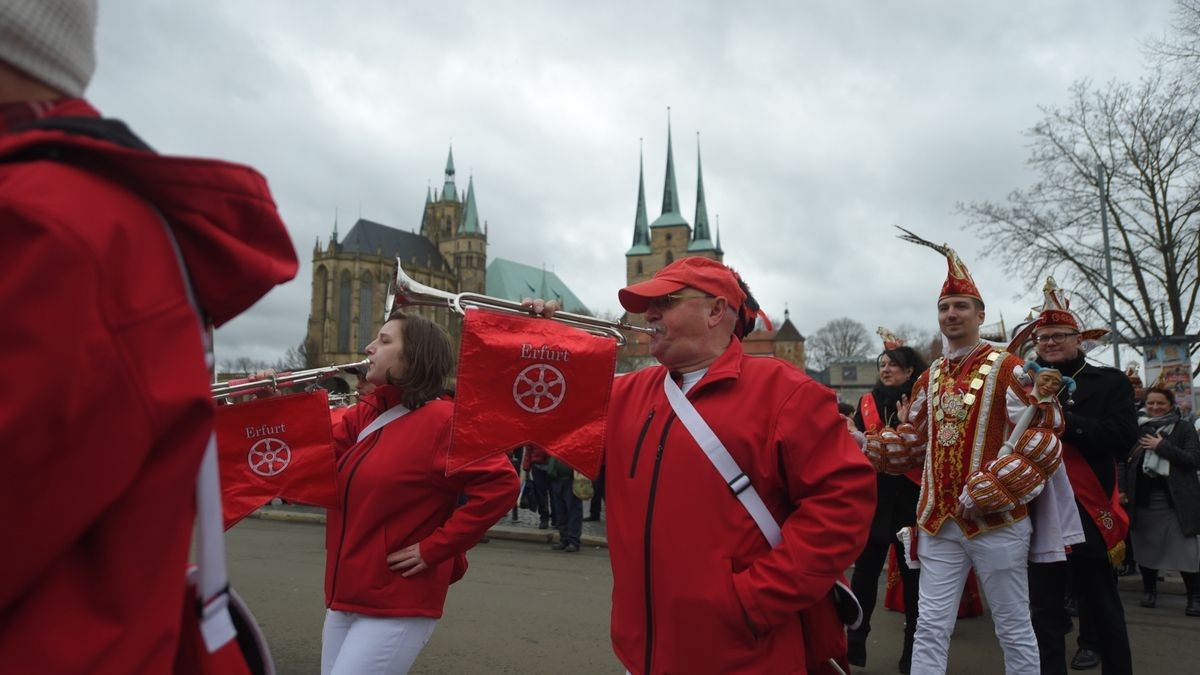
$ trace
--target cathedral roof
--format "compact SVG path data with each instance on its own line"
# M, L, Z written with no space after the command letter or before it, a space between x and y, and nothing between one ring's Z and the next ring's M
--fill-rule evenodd
M421 235L396 229L370 220L360 218L352 227L340 244L340 250L345 253L360 253L375 256L380 250L385 257L398 257L405 262L411 262L421 267L449 269L448 265L434 243Z
M554 272L544 269L496 257L488 264L486 274L486 294L494 297L516 301L529 297L558 300L566 311L579 313L590 311Z

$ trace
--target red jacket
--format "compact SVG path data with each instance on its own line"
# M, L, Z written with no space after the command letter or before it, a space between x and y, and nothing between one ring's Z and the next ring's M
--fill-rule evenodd
M200 458L212 427L213 407L198 319L188 301L172 245L151 202L171 221L200 303L220 324L296 273L296 256L262 177L249 168L214 161L163 157L59 132L14 132L0 127L0 371L19 385L0 408L0 541L5 542L0 595L0 670L17 673L161 673L172 667L183 609L185 572L194 518L194 487ZM93 170L58 161L1 161L45 138L90 154ZM53 110L55 115L97 116L87 103L71 99Z
M782 528L783 542L772 551L760 530L672 411L663 391L664 367L655 366L615 379L609 417L606 456L607 529L614 579L611 637L618 657L632 673L730 674L805 673L804 639L797 612L824 597L865 545L875 503L875 473L850 436L831 392L780 359L746 356L735 339L687 395L748 477ZM758 637L749 630L744 613L759 627Z
M379 415L400 402L400 389L383 385L347 413L333 433L338 456L337 486L343 509L328 511L325 595L328 608L377 616L441 616L449 584L465 571L465 553L516 503L520 481L505 454L493 455L446 477L445 473L453 404L445 400L434 400L377 430L357 444L357 434ZM419 541L421 557L431 568L408 578L388 569L387 555ZM456 508L460 493L467 497L466 503Z

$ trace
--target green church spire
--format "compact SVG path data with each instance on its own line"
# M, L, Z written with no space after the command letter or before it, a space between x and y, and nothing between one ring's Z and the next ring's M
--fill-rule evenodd
M667 160L661 215L650 226L655 227L677 225L687 225L681 214L675 175L670 117L670 109L668 106L668 137Z
M639 147L639 179L637 203L635 214L635 223L632 247L627 251L626 256L647 254L651 252L645 198L643 153Z
M703 180L699 136L697 132L697 192L695 216L694 220L695 224L691 240L688 245L687 251L710 251L715 249L710 234Z
M465 233L479 233L480 229L473 183L473 174L469 180L463 219L458 231L460 234Z
M442 189L441 196L442 201L458 201L457 190L455 183L455 171L453 157L453 150L451 145L449 151L445 172L444 185Z

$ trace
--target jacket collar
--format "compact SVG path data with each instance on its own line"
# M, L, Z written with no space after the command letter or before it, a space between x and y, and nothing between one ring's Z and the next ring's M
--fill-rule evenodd
M707 372L701 379L689 392L689 396L712 383L724 380L736 380L740 375L743 352L741 341L731 338L729 345L708 368Z

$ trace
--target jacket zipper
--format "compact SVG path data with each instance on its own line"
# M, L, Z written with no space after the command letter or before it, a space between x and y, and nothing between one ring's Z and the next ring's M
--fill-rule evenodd
M650 425L655 415L655 410L652 408L639 434L633 455L629 473L629 478L634 478L641 447Z
M651 667L653 651L653 608L651 570L651 541L652 523L657 484L667 435L673 422L676 418L673 412L668 418L662 431L656 453L655 462L652 474L647 506L644 535L644 573L645 583L644 590L646 601L646 655L644 672L648 675L652 672Z
M341 551L344 545L348 515L349 497L350 487L354 476L361 463L376 445L379 439L378 435L364 450L352 466L346 481L342 505L342 522L330 591L330 603L334 602L336 595L336 587L341 557Z

